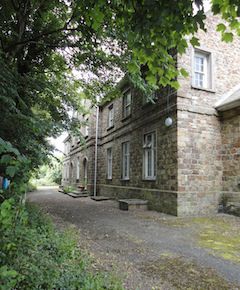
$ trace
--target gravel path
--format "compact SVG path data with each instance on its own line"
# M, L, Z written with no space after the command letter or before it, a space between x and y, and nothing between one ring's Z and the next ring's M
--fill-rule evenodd
M240 264L225 260L213 255L206 249L200 247L196 239L199 229L195 227L184 227L178 224L178 218L151 211L139 212L122 211L118 209L118 203L114 201L106 201L96 202L87 197L75 199L57 192L56 188L43 188L28 195L29 201L37 204L50 214L56 224L66 226L73 225L80 231L80 245L94 256L95 262L93 266L96 270L105 270L114 272L123 279L126 289L240 289Z

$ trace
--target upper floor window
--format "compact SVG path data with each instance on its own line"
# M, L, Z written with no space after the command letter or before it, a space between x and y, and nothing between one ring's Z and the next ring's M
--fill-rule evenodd
M212 63L211 54L208 52L201 51L199 50L195 50L194 52L193 65L193 74L192 85L197 88L204 89L212 89Z
M150 104L154 104L156 103L158 98L157 93L158 92L154 91L151 93L152 94L148 96L144 95L142 99L142 103L143 105Z
M112 179L112 148L108 148L107 151L107 179Z
M126 180L129 179L130 160L130 144L129 142L126 142L122 143L122 178Z
M143 148L144 152L143 156L144 160L143 165L144 165L143 170L144 179L155 179L156 177L156 135L155 131L144 135L144 139Z
M108 128L110 128L114 126L114 110L113 105L112 105L108 107Z
M129 89L128 91L124 93L123 98L123 118L125 118L129 116L130 116L131 112L131 107L132 97L131 92Z
M89 120L87 117L85 127L85 137L88 137L89 135Z

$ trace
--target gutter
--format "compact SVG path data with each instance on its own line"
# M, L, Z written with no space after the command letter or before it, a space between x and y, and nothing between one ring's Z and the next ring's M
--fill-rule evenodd
M98 157L98 135L99 119L99 108L98 101L97 99L96 112L96 124L95 141L95 150L94 167L94 187L93 196L96 197L97 191L97 173Z

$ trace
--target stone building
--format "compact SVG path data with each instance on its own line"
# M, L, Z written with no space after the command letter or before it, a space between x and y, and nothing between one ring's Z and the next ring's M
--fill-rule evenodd
M144 198L149 200L150 207L159 211L179 216L212 214L217 212L220 199L223 193L231 193L240 194L240 73L239 69L240 57L240 40L237 36L232 43L225 43L221 41L221 36L216 30L216 25L220 22L217 17L209 15L206 24L208 32L199 31L200 47L194 48L190 46L184 55L178 55L178 66L186 69L189 73L188 78L179 78L180 88L177 92L167 88L156 94L156 104L147 102L125 82L121 86L122 95L99 108L99 120L97 144L95 139L97 110L94 106L91 110L88 121L88 127L85 131L85 144L80 146L78 141L69 136L65 141L66 151L63 173L63 185L68 184L86 186L89 191L93 193L95 160L95 150L97 146L97 194L128 198Z

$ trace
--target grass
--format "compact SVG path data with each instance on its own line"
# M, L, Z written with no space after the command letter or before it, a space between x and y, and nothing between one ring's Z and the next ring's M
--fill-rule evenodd
M170 284L175 289L189 290L202 289L219 289L217 290L237 289L235 285L231 283L229 283L220 276L212 269L200 267L195 264L195 263L187 261L182 258L169 253L164 254L158 259L154 261L149 261L142 265L141 264L140 270L147 275L151 277L161 277L161 281L162 280ZM157 287L152 289L158 289Z
M228 215L218 215L210 217L192 217L180 218L168 216L164 217L157 215L140 215L139 213L138 217L148 220L154 221L164 226L172 228L181 229L186 228L192 233L192 237L194 237L198 245L209 250L211 254L236 263L240 263L240 218Z
M240 228L239 223L234 223L232 218L226 218L222 217L217 219L205 219L205 223L199 235L198 240L201 246L210 250L212 254L236 263L240 263Z

